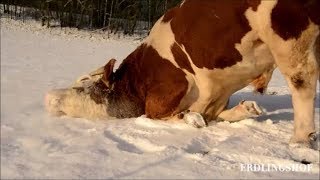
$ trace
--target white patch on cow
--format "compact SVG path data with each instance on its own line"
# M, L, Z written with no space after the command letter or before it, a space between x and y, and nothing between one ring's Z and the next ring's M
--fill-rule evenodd
M144 44L145 42L148 46L152 46L158 53L163 59L169 60L172 64L178 68L180 68L179 67L176 62L175 63L174 57L171 51L171 47L175 42L175 37L173 32L171 28L170 22L165 23L162 21L163 17L161 17L155 24L151 30L149 36L145 39Z
M107 106L103 104L97 104L91 99L89 94L84 93L80 93L73 89L61 89L57 90L53 90L47 93L45 100L46 110L52 115L58 116L65 115L72 117L79 117L89 119L101 119L109 117L107 113Z
M254 30L262 40L262 41L267 42L267 40L270 35L270 32L272 35L271 24L271 14L273 9L276 5L277 4L277 0L272 1L268 0L262 0L260 4L257 9L257 11L253 11L252 8L247 9L245 13L246 18L248 19L249 23L252 28L253 32Z

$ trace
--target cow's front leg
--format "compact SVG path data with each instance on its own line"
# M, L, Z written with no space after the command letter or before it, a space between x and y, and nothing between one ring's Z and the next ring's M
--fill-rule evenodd
M189 110L185 110L187 111L182 112L177 115L179 119L183 119L185 122L185 123L197 128L199 128L206 127L208 124L201 114L196 112L192 112Z
M188 124L194 127L199 128L207 126L207 124L202 115L196 111L188 111L190 110L183 111L184 109L179 108L179 103L180 105L181 100L186 92L187 84L180 82L169 82L164 83L160 83L150 89L147 96L146 101L146 106L145 111L148 118L156 119L171 120L175 120L182 119Z
M263 114L264 113L261 107L259 107L255 101L241 101L238 105L230 109L226 110L222 112L218 115L217 120L223 121L227 121L234 122L242 120L249 118L256 117Z

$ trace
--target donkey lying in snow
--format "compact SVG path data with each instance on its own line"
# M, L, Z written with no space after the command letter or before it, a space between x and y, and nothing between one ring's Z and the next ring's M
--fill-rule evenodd
M255 102L242 102L234 108L226 110L229 98L235 92L252 83L258 92L264 92L276 65L285 77L292 92L294 111L294 132L291 141L308 145L315 140L314 109L314 101L316 94L316 85L319 74L319 46L320 2L316 0L276 0L272 1L256 0L226 0L222 1L206 0L186 0L180 5L170 10L156 22L149 35L140 46L125 59L117 70L113 72L115 60L110 60L106 65L89 76L80 80L81 86L65 89L50 91L46 97L46 106L49 112L56 115L66 115L75 117L96 118L115 117L119 118L136 117L145 114L150 118L159 119L167 119L180 118L197 127L204 127L209 120L220 120L234 121L261 114L262 112Z

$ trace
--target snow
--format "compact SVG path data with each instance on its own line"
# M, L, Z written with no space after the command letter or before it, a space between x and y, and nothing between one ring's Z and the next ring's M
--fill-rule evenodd
M231 97L231 104L235 106L241 99L254 100L267 110L267 114L260 117L256 120L248 119L236 123L220 122L211 122L208 128L197 129L180 122L167 122L148 119L142 116L134 119L94 121L65 117L59 118L50 116L45 112L43 102L44 94L50 89L67 87L78 77L102 65L112 58L120 60L126 57L139 43L136 37L132 38L125 37L105 39L102 33L93 33L78 31L74 29L48 29L40 27L36 22L29 22L24 24L18 21L1 18L1 178L49 178L53 179L80 178L109 178L118 179L123 178L156 179L177 178L181 179L236 178L290 178L294 179L309 178L319 179L319 161L312 164L311 171L287 172L274 171L264 172L251 172L241 171L241 164L247 164L302 165L291 157L291 152L288 144L293 128L293 113L289 91L280 73L276 70L268 90L278 94L261 96L252 94L250 88L245 88ZM319 157L319 151L308 149L302 151L300 155ZM316 123L319 128L319 90L316 106Z

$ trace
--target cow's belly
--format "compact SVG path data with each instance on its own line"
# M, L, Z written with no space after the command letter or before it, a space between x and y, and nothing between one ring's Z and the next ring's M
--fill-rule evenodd
M242 52L243 59L237 64L227 68L210 70L206 69L200 69L194 66L192 67L195 71L195 75L190 74L186 75L189 82L189 90L188 92L181 102L181 107L185 109L189 104L189 110L201 113L208 119L215 119L225 108L231 95L237 91L245 87L260 75L274 67L274 60L266 44L262 43L262 42L244 53Z

